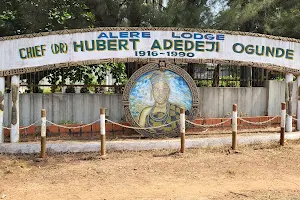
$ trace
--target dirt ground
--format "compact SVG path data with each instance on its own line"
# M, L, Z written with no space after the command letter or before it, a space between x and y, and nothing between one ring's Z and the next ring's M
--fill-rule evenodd
M285 147L281 147L275 143L262 145L241 146L237 152L229 151L230 147L214 148L188 149L184 155L170 150L131 152L109 152L106 159L100 158L96 153L74 154L56 154L50 155L44 160L37 159L38 155L0 155L0 199L15 200L55 200L66 199L70 200L85 199L176 199L204 199L235 199L300 199L300 141L288 141Z

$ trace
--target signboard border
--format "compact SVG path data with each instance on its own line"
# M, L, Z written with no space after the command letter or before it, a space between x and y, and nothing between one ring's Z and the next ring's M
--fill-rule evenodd
M22 68L18 69L0 70L0 77L15 75L19 74L23 74L35 72L60 68L64 68L73 67L81 65L101 64L104 63L121 63L119 62L128 63L136 62L145 63L158 63L162 61L171 64L181 64L194 63L205 64L209 63L214 64L230 65L254 67L267 69L285 73L292 73L295 75L300 75L300 70L286 67L286 66L277 65L266 63L251 62L243 61L230 60L216 59L198 59L176 58L172 59L166 58L167 59L159 58L140 58L131 57L127 58L122 58L102 59L90 60L75 62L69 62L53 64L34 67Z
M232 31L226 30L208 29L188 28L166 27L98 27L98 28L76 29L70 29L47 32L34 33L30 34L26 34L10 36L0 37L0 41L11 40L26 38L30 38L46 36L53 35L60 35L76 33L96 32L103 31L183 31L190 32L211 33L216 33L234 35L248 36L257 37L261 37L269 39L285 41L292 42L300 43L299 39L271 35L256 33L248 32Z

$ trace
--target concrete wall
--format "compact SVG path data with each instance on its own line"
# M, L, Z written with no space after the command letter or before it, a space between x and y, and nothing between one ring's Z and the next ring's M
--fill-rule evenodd
M100 118L100 107L108 108L108 114L110 119L116 121L121 121L123 116L122 100L122 96L117 94L110 95L98 94L20 94L20 125L28 125L40 118L42 108L46 109L47 113L47 119L56 123L60 123L68 121L74 123L88 123L96 120ZM10 118L11 98L9 94L5 94L5 113L4 124L7 125L10 123Z
M74 123L88 123L93 121L99 119L99 111L100 107L108 108L109 119L116 121L120 121L124 120L124 114L122 104L122 95L88 94L20 94L20 125L28 125L40 118L40 113L42 108L47 109L47 119L57 123L68 121ZM248 116L263 116L268 113L269 116L274 116L280 114L280 104L285 100L285 83L282 81L268 81L265 87L241 88L222 88L202 87L198 88L200 99L199 117L227 117L232 111L232 104L238 104L238 113ZM10 94L5 94L5 103L4 124L7 126L10 122L11 99ZM293 92L293 113L296 114L296 83L294 83Z
M199 115L202 117L225 117L231 115L233 103L238 105L238 114L242 113L243 115L252 116L264 116L267 109L267 89L262 87L248 88L224 88L220 87L218 88L205 87L198 88L200 99L200 106Z
M271 116L275 116L280 114L281 110L281 102L284 102L285 100L285 89L286 85L284 81L268 81L266 84L266 88L268 88L268 115ZM293 114L296 114L297 98L296 94L297 92L297 84L295 81L293 84L293 91L292 102L293 100L292 108Z
M200 108L199 113L201 117L224 117L231 113L232 109L232 104L238 104L238 112L248 116L265 116L263 115L274 116L279 115L281 111L281 102L285 102L285 89L286 85L284 81L279 81L273 80L271 81L267 81L265 87L241 88L207 88L209 87L198 88L200 99ZM293 99L292 110L294 115L296 114L297 98L297 85L295 81L293 84Z

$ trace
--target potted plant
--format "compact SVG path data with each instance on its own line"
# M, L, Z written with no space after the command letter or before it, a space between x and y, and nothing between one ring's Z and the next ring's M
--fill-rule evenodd
M89 93L90 92L88 88L86 87L88 86L85 86L80 89L80 93Z
M67 86L67 87L65 91L67 93L75 93L75 87L71 85Z

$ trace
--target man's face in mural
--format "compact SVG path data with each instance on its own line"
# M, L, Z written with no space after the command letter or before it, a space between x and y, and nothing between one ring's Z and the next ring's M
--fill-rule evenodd
M168 85L168 84L163 81L159 81L153 85L152 94L154 98L155 102L160 103L158 104L163 104L167 102L169 97L170 89Z

